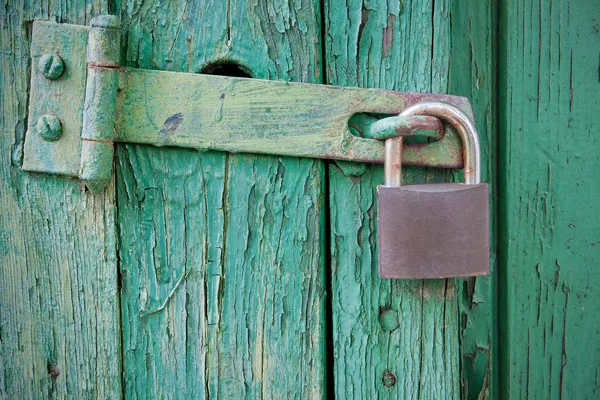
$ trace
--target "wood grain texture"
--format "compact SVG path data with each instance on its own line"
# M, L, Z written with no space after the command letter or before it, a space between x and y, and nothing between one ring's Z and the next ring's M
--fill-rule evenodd
M500 10L500 93L499 118L502 135L500 162L502 168L500 193L502 285L500 289L501 316L502 398L588 399L600 397L600 337L598 312L600 280L598 245L600 234L597 206L600 192L598 142L600 95L599 57L600 53L600 3L596 1L560 1L546 2L502 0Z
M339 163L330 168L331 232L335 393L341 398L366 398L376 393L382 397L405 398L473 398L491 396L489 372L491 368L490 353L494 336L494 304L493 278L486 277L471 281L391 281L377 279L375 187L384 181L381 168ZM398 2L329 0L325 3L327 80L334 84L441 93L448 92L477 97L474 106L486 158L490 160L484 167L483 176L493 182L489 169L493 164L493 142L491 117L492 81L491 38L492 2L469 6L450 1L412 1ZM404 183L440 182L451 176L441 171L412 168L404 171ZM458 171L453 179L461 179ZM392 373L398 381L393 384Z
M368 398L374 395L397 398L451 398L459 396L458 302L453 281L434 280L422 281L380 280L377 274L376 186L384 182L381 168L358 165L337 164L330 167L332 282L335 394L341 398ZM327 35L326 49L328 82L335 84L414 91L444 92L448 83L441 69L447 69L449 44L447 32L449 25L447 9L435 11L432 2L388 3L383 1L369 3L328 1L326 9ZM403 177L406 183L444 180L444 174L420 169L408 169ZM431 58L435 51L440 57Z
M132 145L118 145L117 160L120 253L122 262L123 293L122 297L125 395L130 398L195 398L207 396L229 398L318 398L325 394L323 200L323 163L315 160L202 153L184 149L161 149ZM321 82L320 8L317 2L245 2L241 1L133 2L121 5L127 66L198 73L213 62L236 62L257 78Z
M114 187L99 195L90 195L75 180L25 173L20 169L24 132L29 115L27 110L30 67L30 23L36 18L83 24L93 15L108 11L106 2L31 2L7 2L0 17L0 250L0 398L119 398L121 394L121 376L115 232Z

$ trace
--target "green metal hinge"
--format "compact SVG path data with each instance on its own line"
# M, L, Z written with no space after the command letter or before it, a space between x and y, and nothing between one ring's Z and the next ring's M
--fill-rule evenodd
M399 135L429 138L424 142L405 143L403 164L449 168L462 168L462 148L458 134L435 118L426 116L406 117L396 116L408 106L422 100L444 101L460 108L472 117L472 109L466 97L330 86L125 68L120 66L120 22L115 16L104 15L94 19L89 27L42 21L34 22L31 52L32 64L29 123L25 141L23 170L80 177L92 191L99 191L107 185L112 175L115 142L182 147L198 149L382 163L384 151L383 139Z

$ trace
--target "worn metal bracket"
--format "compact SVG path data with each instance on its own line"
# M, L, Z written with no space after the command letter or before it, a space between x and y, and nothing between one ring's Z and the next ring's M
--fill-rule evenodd
M398 135L432 136L432 141L405 144L402 164L448 168L462 168L462 147L457 133L433 117L397 117L407 106L423 100L443 101L455 105L472 117L472 107L465 97L297 83L136 69L120 67L120 24L115 16L101 16L94 19L89 27L42 21L34 21L31 53L32 63L29 123L25 141L23 170L80 177L92 191L99 191L111 180L114 154L114 142L183 147L201 150L213 150L379 163L383 162L385 138Z

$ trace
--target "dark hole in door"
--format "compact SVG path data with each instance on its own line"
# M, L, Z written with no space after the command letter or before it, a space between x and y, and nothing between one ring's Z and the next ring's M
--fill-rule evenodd
M217 75L224 76L233 77L252 78L252 75L249 70L245 67L238 64L234 62L226 61L219 61L212 63L208 64L202 68L200 72L203 74Z

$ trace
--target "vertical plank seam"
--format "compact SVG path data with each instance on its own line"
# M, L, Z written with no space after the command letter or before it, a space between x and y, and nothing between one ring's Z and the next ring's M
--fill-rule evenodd
M499 267L502 263L502 256L500 248L504 240L500 235L505 225L506 211L501 203L497 202L494 211L496 218L495 230L496 244L496 261L495 266L497 270L496 274L495 295L495 330L496 346L492 348L491 356L496 368L492 368L491 398L505 399L509 392L505 384L509 382L508 378L508 371L505 371L505 360L503 354L509 354L501 340L501 323L507 313L507 305L501 308L498 306L503 300L502 290L506 276L507 271L501 271ZM505 15L502 9L505 5L502 0L494 0L495 6L491 8L496 12L492 19L496 28L492 46L492 66L495 73L493 77L495 81L492 86L496 88L491 95L496 118L492 127L497 134L495 138L496 144L496 158L494 180L496 199L502 199L505 194L504 186L500 177L500 167L510 165L510 160L506 161L504 153L499 151L501 140L507 140L499 137L501 130L500 117L501 113L500 92L506 90L506 81L501 72L501 68L505 61L500 44L500 39L503 32ZM512 106L512 93L510 105ZM494 348L497 354L493 353ZM505 218L500 218L501 214Z
M324 369L325 389L326 396L331 399L336 398L335 393L335 367L333 329L333 319L332 254L331 241L330 192L330 181L329 177L330 169L330 162L324 159L323 164L323 201L322 205L323 213L322 219L324 226L322 230L324 237L322 241L323 245L324 260L323 265L324 271L325 289L324 323L325 351L326 353L324 357L325 367ZM321 80L321 84L329 84L327 73L327 58L326 37L327 33L326 14L326 0L319 0L321 39L321 58L320 62Z
M119 195L117 181L117 168L120 166L116 159L119 157L119 153L115 151L114 163L116 164L113 169L114 173L112 181L114 188L114 206L115 210L114 214L115 256L117 286L116 291L117 296L116 301L117 314L118 338L120 345L120 372L121 388L120 393L121 399L125 399L125 356L123 326L123 305L121 301L122 281L121 267L122 263L121 256L119 249L120 238L119 215L119 207L117 207L117 200Z
M490 244L494 250L495 261L491 266L492 319L490 343L490 359L488 363L489 373L489 390L491 399L502 399L500 381L500 354L499 350L500 326L499 299L499 291L501 280L501 276L499 272L500 258L499 244L500 240L499 234L501 222L499 218L499 194L500 188L499 183L500 159L498 149L498 145L500 129L499 117L500 113L499 106L499 97L500 70L499 66L500 54L499 37L501 30L499 14L501 0L491 0L490 11L493 14L489 16L491 27L491 42L490 61L492 73L491 77L492 81L490 97L492 113L491 117L493 121L490 125L491 133L491 153L494 157L495 162L490 165L491 169L488 178L492 184L492 217L494 221L492 234L495 241Z

